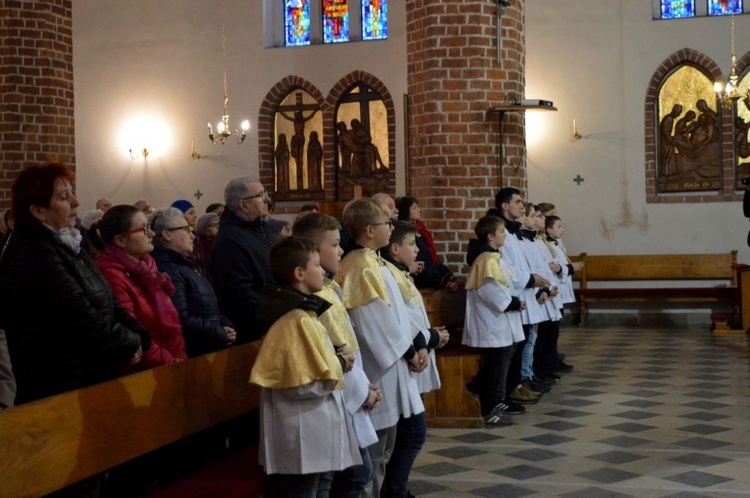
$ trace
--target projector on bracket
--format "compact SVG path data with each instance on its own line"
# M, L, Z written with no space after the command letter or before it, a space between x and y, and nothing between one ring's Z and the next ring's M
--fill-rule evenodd
M554 102L545 100L537 99L525 99L521 102L523 106L544 106L553 107L553 103Z

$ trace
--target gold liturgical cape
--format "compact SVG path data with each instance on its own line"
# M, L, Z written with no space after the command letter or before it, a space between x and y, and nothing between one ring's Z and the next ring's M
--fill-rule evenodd
M415 304L417 309L421 309L421 301L417 297L417 289L407 271L402 271L387 260L385 263L393 275L405 302L409 302L413 301Z
M506 287L511 287L511 285L500 267L499 262L501 255L499 252L484 252L477 257L471 267L470 273L465 286L466 290L479 289L482 285L486 279L491 279ZM512 272L508 267L509 276L512 280Z
M342 300L347 310L362 306L377 298L381 299L390 306L390 302L381 273L381 266L385 263L373 249L363 248L350 252L341 263L335 279L342 289Z
M332 304L319 318L326 330L332 342L336 346L346 345L348 351L355 352L361 350L349 324L349 318L345 306L335 289L340 289L338 284L328 279L325 279L323 289L314 294Z
M340 362L332 348L325 328L318 319L314 311L295 309L288 312L275 322L264 338L250 377L249 382L271 389L289 389L299 387L315 381L336 380L336 389L343 389L343 373Z

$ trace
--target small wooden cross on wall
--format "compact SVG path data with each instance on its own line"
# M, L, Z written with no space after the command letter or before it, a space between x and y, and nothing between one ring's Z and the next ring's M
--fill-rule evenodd
M583 181L584 183L584 178L581 177L579 173L573 180L573 181L577 183L578 186L580 186Z
M204 194L198 189L193 195L199 200Z

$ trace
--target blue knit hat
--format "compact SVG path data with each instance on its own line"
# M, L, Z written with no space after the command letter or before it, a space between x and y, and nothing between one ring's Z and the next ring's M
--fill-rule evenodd
M189 209L194 207L192 203L191 202L187 200L182 199L176 201L171 204L171 208L172 207L179 209L183 214Z

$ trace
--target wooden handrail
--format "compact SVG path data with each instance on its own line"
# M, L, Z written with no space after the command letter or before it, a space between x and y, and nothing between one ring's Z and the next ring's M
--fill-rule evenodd
M46 494L107 470L127 461L259 407L259 388L247 382L260 345L259 341L196 358L175 365L149 370L78 390L65 393L0 412L0 496L16 497Z

